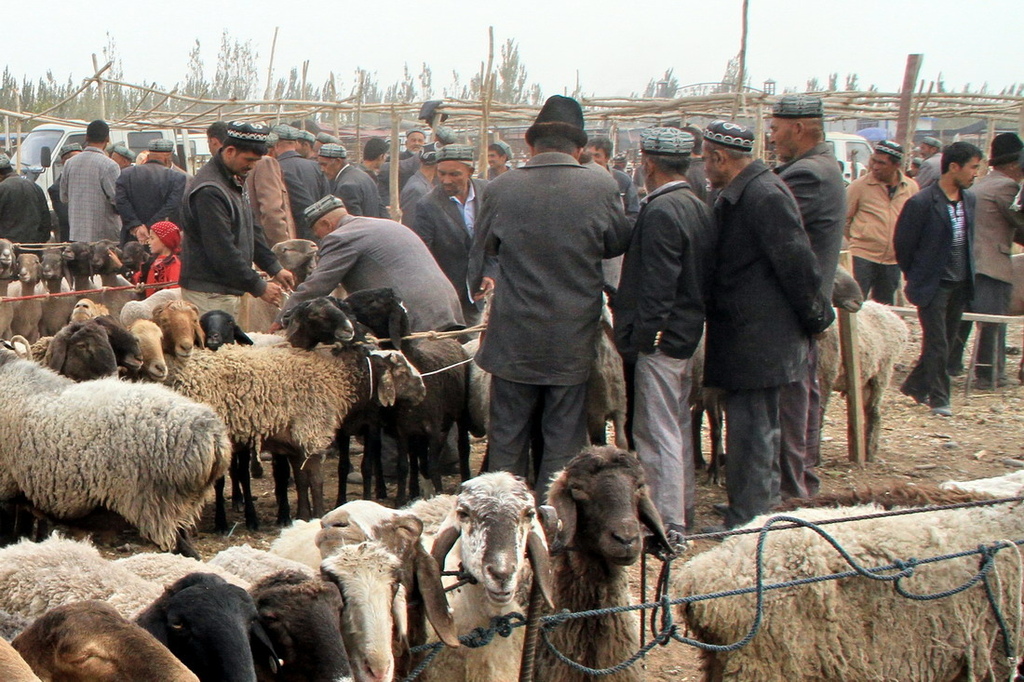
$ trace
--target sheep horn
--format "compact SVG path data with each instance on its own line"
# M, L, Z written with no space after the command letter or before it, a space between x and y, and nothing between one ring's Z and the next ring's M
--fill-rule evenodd
M539 523L535 520L527 538L527 555L533 571L534 584L538 587L543 598L549 609L555 610L553 580L550 558L547 545L541 534L542 530Z
M431 551L431 555L439 567L445 565L446 557L462 533L460 529L457 525L450 525L439 532L435 538Z
M457 648L460 644L456 630L453 617L442 585L439 565L433 557L423 552L418 552L416 558L416 577L417 587L422 599L427 618L433 627L440 640L450 647Z
M645 491L641 496L638 503L638 516L640 521L650 530L654 537L661 545L665 551L670 551L672 546L668 539L659 513L649 495Z

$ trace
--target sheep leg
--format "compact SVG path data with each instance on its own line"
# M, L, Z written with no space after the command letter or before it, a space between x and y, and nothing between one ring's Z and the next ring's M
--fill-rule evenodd
M272 470L275 486L275 497L278 509L276 524L280 526L287 526L291 521L290 507L288 493L291 474L289 462L285 455L275 454L272 461Z
M421 468L425 474L428 469L426 460L429 455L430 441L419 437L409 438L408 449L408 454L409 470L408 477L409 495L410 499L415 499L421 496L420 480Z
M262 479L264 475L264 469L259 454L261 453L255 453L250 464L250 472L251 478L258 479Z
M381 431L379 427L370 425L364 430L364 446L363 463L361 470L364 479L363 484L363 499L387 499L386 483L383 474ZM371 498L371 486L374 481L376 485L376 493L375 498Z
M236 447L232 456L232 480L238 482L242 495L246 528L254 531L259 529L259 524L251 489L251 481L249 475L250 458L254 453L254 449L248 445Z
M222 533L226 533L227 531L225 488L225 477L221 476L215 483L215 513L214 526L215 532Z
M865 392L864 399L864 420L866 432L865 436L866 444L866 455L867 461L874 461L878 448L880 433L882 387L877 376L867 382L864 388Z
M317 452L309 456L304 449L290 449L289 460L291 461L297 490L297 517L302 520L307 521L314 517L323 516L323 487L321 457Z
M347 502L347 480L352 468L350 458L350 437L339 432L335 437L334 446L338 453L338 489L336 501L336 506L341 506ZM364 465L366 461L365 448L364 449ZM364 472L364 486L365 488L366 475Z
M709 469L710 478L717 484L720 479L720 472L724 471L724 467L727 455L724 443L724 424L725 416L721 399L715 397L708 411L712 443L711 463Z
M13 502L5 501L0 504L0 546L5 546L14 541L14 531L16 511L16 507Z
M424 475L429 477L431 484L434 488L433 495L440 494L443 490L443 486L441 470L441 461L442 451L447 440L447 432L442 432L442 437L431 437L425 450L426 458L424 469Z
M703 455L703 442L702 433L704 409L702 401L697 400L692 403L690 407L691 417L691 436L693 448L693 458L696 471L705 469L707 463Z
M410 467L410 447L409 438L403 434L399 434L396 438L398 456L397 457L396 471L397 477L396 506L400 507L406 504L408 500L407 491L407 485L409 481ZM418 474L418 465L414 465L414 476ZM418 482L415 484L418 490Z

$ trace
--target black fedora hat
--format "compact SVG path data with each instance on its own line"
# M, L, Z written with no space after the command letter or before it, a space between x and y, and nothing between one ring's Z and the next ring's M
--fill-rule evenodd
M555 95L547 99L534 122L526 131L525 138L528 144L533 145L535 138L548 135L565 137L581 148L586 145L588 138L583 129L584 121L581 106L576 100L565 96Z

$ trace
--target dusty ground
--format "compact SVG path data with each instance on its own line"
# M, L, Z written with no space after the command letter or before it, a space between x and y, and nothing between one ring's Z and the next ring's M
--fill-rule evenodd
M882 485L898 481L939 482L951 479L963 480L1004 474L1024 465L1024 388L1015 384L999 392L977 391L965 400L962 378L954 380L953 418L935 417L896 390L916 358L920 345L916 321L909 321L912 335L885 400L881 449L876 459L863 467L852 464L847 455L845 400L833 395L824 425L823 462L820 471L823 492ZM230 545L247 543L266 549L278 530L271 525L276 512L268 464L266 477L254 482L260 516L265 522L265 531L252 533L239 523L228 538L212 534L212 508L201 521L196 546L205 558ZM675 643L654 650L644 662L647 680L660 681L700 680L696 653L688 647ZM707 483L703 474L699 474L698 527L719 521L710 505L725 500L724 488ZM327 475L326 496L330 505L337 490L336 460L326 462ZM112 553L153 549L136 545L137 540L121 538L108 551ZM1019 344L1022 330L1018 327L1010 330L1011 343ZM1020 355L1009 356L1011 374L1015 377ZM350 500L361 493L359 486L349 483ZM691 554L712 546L706 541L690 548ZM635 594L639 597L639 568L634 568ZM456 478L446 480L449 491L455 488ZM477 444L474 451L480 453L483 444Z

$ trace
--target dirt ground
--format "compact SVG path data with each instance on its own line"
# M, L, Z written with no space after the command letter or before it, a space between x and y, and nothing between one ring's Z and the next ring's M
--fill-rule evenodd
M998 392L974 390L970 398L965 400L963 377L953 379L953 418L932 417L927 409L898 393L898 386L914 363L919 351L919 329L915 320L907 320L912 334L884 401L881 447L875 460L862 467L848 461L845 403L841 396L832 396L823 427L822 464L818 471L822 480L822 492L881 486L895 482L940 482L951 479L964 480L999 475L1024 467L1024 390L1016 381L1019 345L1007 359L1014 384ZM245 543L266 549L278 533L273 524L276 512L269 463L264 478L254 481L258 510L265 529L251 533L239 522L227 538L213 533L212 504L199 525L196 547L206 559L227 546ZM656 647L643 662L647 680L660 682L700 680L698 660L695 650L675 642L665 647ZM724 488L707 482L705 474L698 472L698 528L718 521L711 504L726 501ZM113 554L152 550L152 546L139 546L137 538L121 537L104 551ZM336 460L327 460L325 494L329 508L337 490ZM1021 327L1011 326L1008 343L1018 345L1021 338ZM692 555L714 545L706 541L692 544L687 554ZM639 567L633 567L634 593L639 600ZM362 488L349 480L350 499L356 499ZM453 491L457 483L456 477L446 478L446 491ZM656 577L657 565L649 564L651 585ZM476 442L474 452L478 457L484 444ZM229 522L240 521L240 516L229 512ZM358 472L358 459L353 463Z

